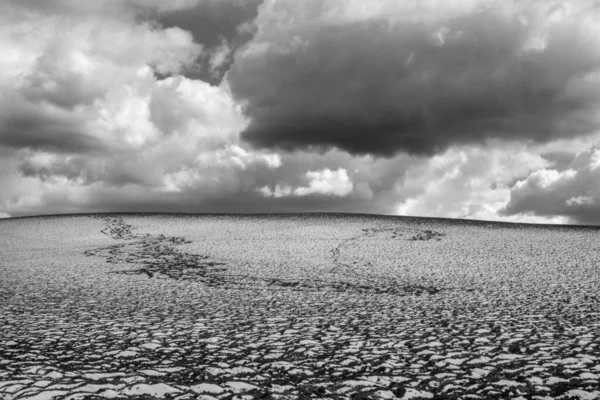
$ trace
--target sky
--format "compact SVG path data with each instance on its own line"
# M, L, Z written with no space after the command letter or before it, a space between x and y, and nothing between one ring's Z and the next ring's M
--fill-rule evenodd
M600 224L600 2L588 0L303 0L2 0L0 8L0 217L68 213L111 212L212 212L251 213L294 212L348 212L546 223Z

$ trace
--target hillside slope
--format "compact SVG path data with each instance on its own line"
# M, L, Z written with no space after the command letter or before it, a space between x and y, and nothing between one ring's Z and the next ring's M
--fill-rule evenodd
M336 214L306 215L105 215L22 218L0 221L0 399L33 398L112 398L144 396L171 398L299 398L531 398L600 398L600 233L597 228L523 225L466 221Z

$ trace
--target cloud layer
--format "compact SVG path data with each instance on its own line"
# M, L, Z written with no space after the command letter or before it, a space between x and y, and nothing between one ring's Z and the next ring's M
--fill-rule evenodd
M92 2L71 0L7 0L0 5L0 217L51 213L117 211L217 212L361 212L540 222L597 222L598 186L596 167L600 53L597 16L585 1L562 3L477 0L424 1L250 0L100 0Z
M336 147L352 153L391 156L399 152L430 155L444 151L451 145L483 142L490 138L544 142L557 138L589 133L598 127L597 107L600 100L600 53L598 24L592 23L596 11L582 3L571 7L541 2L451 1L442 6L437 2L378 2L372 6L361 6L354 2L320 1L295 2L283 0L266 3L257 19L258 31L253 41L236 55L236 61L228 75L234 95L245 104L245 111L251 122L242 137L258 147L292 150Z
M531 214L539 216L563 216L576 223L595 224L600 224L600 148L591 148L573 155L571 163L561 169L549 168L544 168L536 170L524 179L517 182L512 188L508 204L501 211L504 215Z
M219 84L233 61L233 56L236 50L248 42L253 37L256 28L253 23L258 14L258 8L263 0L198 0L189 2L188 6L169 10L160 10L153 15L146 16L157 22L164 28L175 27L189 32L193 35L194 42L202 45L204 50L203 54L197 58L192 66L187 68L183 72L186 77L194 79L200 79L215 84Z

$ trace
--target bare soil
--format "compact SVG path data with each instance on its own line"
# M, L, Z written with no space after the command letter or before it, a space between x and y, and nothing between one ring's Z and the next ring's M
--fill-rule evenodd
M600 398L600 238L598 228L534 225L358 215L166 215L105 214L0 220L0 399L85 399L89 398L242 399L389 399Z

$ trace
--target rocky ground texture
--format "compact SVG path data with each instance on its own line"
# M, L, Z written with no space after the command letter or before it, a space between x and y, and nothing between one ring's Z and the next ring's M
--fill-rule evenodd
M521 225L444 220L346 215L197 216L169 215L93 215L0 220L0 399L102 399L106 398L221 399L593 399L600 398L600 231L594 228Z

